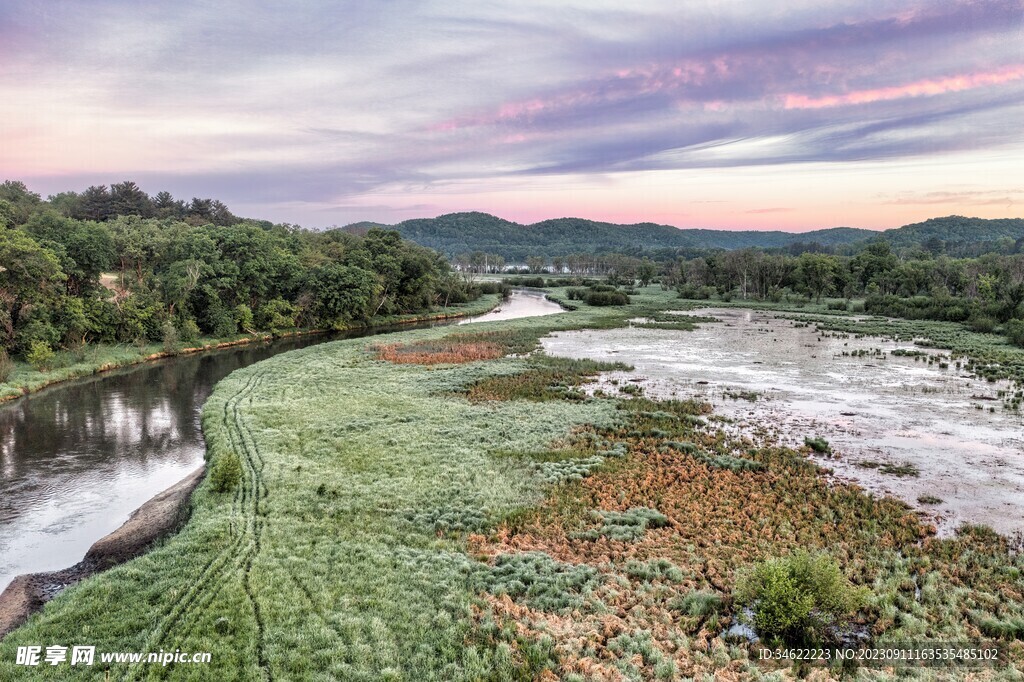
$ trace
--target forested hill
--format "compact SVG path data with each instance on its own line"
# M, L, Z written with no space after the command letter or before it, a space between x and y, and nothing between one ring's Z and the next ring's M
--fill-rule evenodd
M500 255L509 261L523 261L530 256L563 256L573 253L601 253L612 252L637 254L671 250L738 249L751 247L788 249L814 244L824 247L839 247L859 245L883 238L898 246L924 245L931 241L931 248L953 245L974 246L967 251L991 249L1000 239L1012 243L1024 237L1024 219L991 220L953 216L935 219L882 232L844 227L825 229L802 233L790 233L779 231L735 231L700 229L684 229L650 223L620 225L575 218L552 219L529 225L521 225L482 212L444 214L436 218L408 220L391 227L401 233L403 237L451 256L476 251ZM367 229L373 223L360 223L347 228L354 231Z

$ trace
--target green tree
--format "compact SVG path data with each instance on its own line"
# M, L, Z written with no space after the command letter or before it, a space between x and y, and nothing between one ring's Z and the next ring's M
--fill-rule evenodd
M19 327L22 315L27 306L53 302L59 294L66 277L62 271L57 256L20 230L0 229L0 322L4 345L11 348L15 342L15 332Z
M346 322L365 319L372 313L371 303L378 290L377 278L373 273L360 268L334 264L329 264L313 270L310 277L309 288L315 300L314 309L317 318L323 323L335 325Z
M653 279L657 271L655 264L647 258L644 258L637 270L637 275L642 287L647 287Z
M295 324L295 317L296 311L294 306L286 300L280 298L276 298L265 302L258 310L258 323L261 328L277 334L284 330L293 328Z
M148 195L137 186L135 182L127 180L121 183L112 184L110 188L110 212L114 215L134 215L142 217L151 217L154 213L154 208Z
M798 259L798 276L805 291L819 302L824 294L830 293L834 287L836 275L839 271L839 262L836 257L822 254L804 253Z
M82 220L105 221L114 216L114 212L110 193L105 185L91 186L80 195L76 211L72 217Z
M8 212L7 224L13 226L24 224L40 204L41 198L39 194L29 190L23 182L14 180L7 180L0 184L0 201L7 202Z

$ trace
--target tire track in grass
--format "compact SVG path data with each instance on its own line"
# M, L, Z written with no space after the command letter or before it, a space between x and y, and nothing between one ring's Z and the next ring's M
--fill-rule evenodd
M250 428L238 410L240 400L235 403L233 410L234 425L237 429L241 445L252 472L252 507L251 524L252 544L243 557L243 586L254 612L257 632L256 637L257 658L264 679L269 681L273 680L265 648L265 622L252 583L251 573L254 562L261 550L262 534L265 523L265 507L261 511L261 501L270 495L262 475L266 464ZM253 391L246 396L251 406Z
M144 647L144 651L156 651L174 634L185 635L189 631L178 628L180 623L200 616L245 564L246 555L251 554L254 545L245 541L252 535L255 514L250 513L258 494L259 474L237 430L238 418L237 405L246 398L250 398L261 382L262 373L253 373L241 389L225 401L221 420L231 447L240 457L249 475L240 477L238 489L233 497L229 533L237 533L229 544L207 562L181 598L174 603L156 628ZM129 667L123 679L130 680L140 680L145 670L141 664Z

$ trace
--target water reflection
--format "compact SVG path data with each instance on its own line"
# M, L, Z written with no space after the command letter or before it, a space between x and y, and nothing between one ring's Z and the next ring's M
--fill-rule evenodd
M522 289L517 289L497 308L485 314L463 320L458 324L467 324L547 315L565 312L562 307L546 298L544 292Z
M0 408L0 590L18 573L60 569L78 560L95 540L117 528L136 507L200 466L204 449L200 427L200 408L217 382L231 372L281 352L323 341L324 337L305 337L199 355L185 356L55 387Z

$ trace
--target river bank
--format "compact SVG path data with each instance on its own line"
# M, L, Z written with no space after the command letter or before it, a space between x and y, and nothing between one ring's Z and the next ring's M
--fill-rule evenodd
M63 570L19 575L0 595L0 639L26 621L30 615L63 590L90 576L141 555L157 541L175 530L187 520L188 503L192 493L202 480L205 473L205 464L179 482L152 498L132 513L129 519L120 528L94 543L80 562Z
M0 594L0 637L21 623L30 612L38 609L62 590L99 571L104 570L140 554L162 536L175 530L187 506L191 492L200 482L204 466L146 502L132 513L124 524L89 547L83 560L68 568L21 574L8 586L0 569ZM386 329L398 326L440 320L466 317L471 320L487 320L488 310L495 310L503 304L498 296L488 295L481 301L459 308L455 315L451 310L436 314L380 318L379 323L346 330ZM261 335L184 349L174 354L152 353L123 365L102 365L95 368L95 373L127 368L149 361L192 355L204 351L229 349L271 339L270 335ZM546 304L550 309L539 313L536 306L524 306L513 303L505 306L511 315L548 314L559 310L557 306ZM278 335L280 340L330 333L339 330L299 330ZM43 537L49 546L55 540L44 528ZM17 501L6 499L5 506ZM104 508L113 512L108 501ZM0 549L4 545L0 534ZM7 546L7 552L15 551Z
M56 361L63 366L47 371L39 371L20 361L15 362L15 368L10 379L0 385L0 404L17 399L61 383L139 364L178 356L225 349L255 343L262 343L272 339L342 332L370 328L396 326L480 315L502 304L500 296L486 293L478 300L465 305L431 313L379 317L362 324L330 329L299 329L276 334L260 333L224 339L205 339L193 346L187 346L173 352L163 350L162 344L150 343L140 346L121 344L115 346L99 345L89 346L82 351L81 360L66 350L56 354Z

